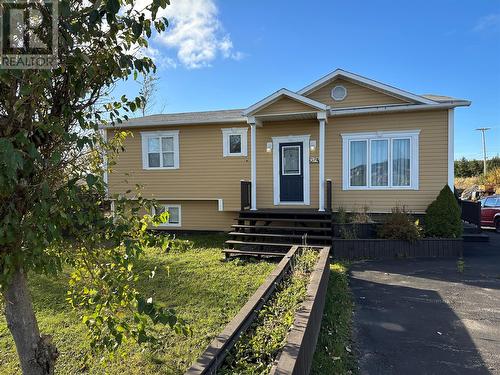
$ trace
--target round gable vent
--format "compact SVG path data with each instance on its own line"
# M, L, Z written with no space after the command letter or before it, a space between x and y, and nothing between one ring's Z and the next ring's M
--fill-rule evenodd
M333 88L331 92L331 97L336 101L342 101L347 95L347 90L344 86L338 85Z

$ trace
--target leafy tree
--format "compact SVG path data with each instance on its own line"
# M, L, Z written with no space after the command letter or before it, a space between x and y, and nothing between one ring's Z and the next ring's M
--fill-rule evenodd
M40 334L27 282L30 272L57 275L67 263L73 270L67 300L76 308L81 309L82 319L88 327L93 348L113 351L126 339L154 345L157 341L153 324L167 324L183 332L185 328L172 311L157 306L150 296L141 296L134 285L138 278L145 276L134 267L145 247L155 244L155 239L146 232L146 227L166 218L139 217L138 212L147 202L139 198L135 203L118 198L114 218L104 211L106 188L102 175L101 152L106 149L111 157L120 150L124 132L117 132L117 137L107 142L102 139L98 130L100 125L119 123L141 105L141 98L130 100L123 96L120 100L98 105L109 92L109 88L118 80L154 71L153 61L134 52L139 48L146 46L151 33L164 31L168 20L156 17L158 10L167 6L168 0L153 0L143 9L136 9L133 0L107 0L96 2L77 0L63 0L59 2L58 51L58 67L50 70L0 70L0 287L4 302L6 320L15 342L23 374L53 374L57 351L49 336ZM49 13L41 1L36 5L43 14ZM39 37L44 42L51 36L40 33Z
M461 210L456 198L448 185L445 185L438 195L438 197L427 207L426 214L424 221L425 234L429 237L458 238L462 235L463 229L463 225L461 219Z

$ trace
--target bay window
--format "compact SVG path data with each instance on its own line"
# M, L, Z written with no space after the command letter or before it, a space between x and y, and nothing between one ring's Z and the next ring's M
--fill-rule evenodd
M394 189L409 189L418 190L418 154L419 130L414 131L388 132L384 131L365 133L348 133L342 134L343 144L343 190L356 190L371 189L375 190Z

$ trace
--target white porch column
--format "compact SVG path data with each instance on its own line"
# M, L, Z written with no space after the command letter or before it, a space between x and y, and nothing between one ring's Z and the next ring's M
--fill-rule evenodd
M448 184L451 190L454 191L454 110L449 108L448 113Z
M251 206L250 210L257 210L256 197L256 191L257 193L256 184L256 127L256 123L255 118L249 117L247 121L250 125L251 129Z
M319 123L319 211L325 211L325 157L325 125L327 120L327 116L326 112L318 112L317 116Z

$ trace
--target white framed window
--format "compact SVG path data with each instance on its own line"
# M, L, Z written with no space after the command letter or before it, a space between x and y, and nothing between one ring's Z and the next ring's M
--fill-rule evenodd
M179 130L174 130L172 131L163 131L141 132L142 142L142 151L143 169L179 169Z
M247 128L222 128L223 138L223 157L234 156L247 156Z
M412 131L385 131L361 133L342 133L343 147L343 190L405 190L418 190L419 182L419 136L420 130Z
M181 205L175 204L161 204L156 207L158 208L153 208L153 215L159 215L164 212L168 212L168 218L167 222L159 225L160 226L177 227L181 227Z

